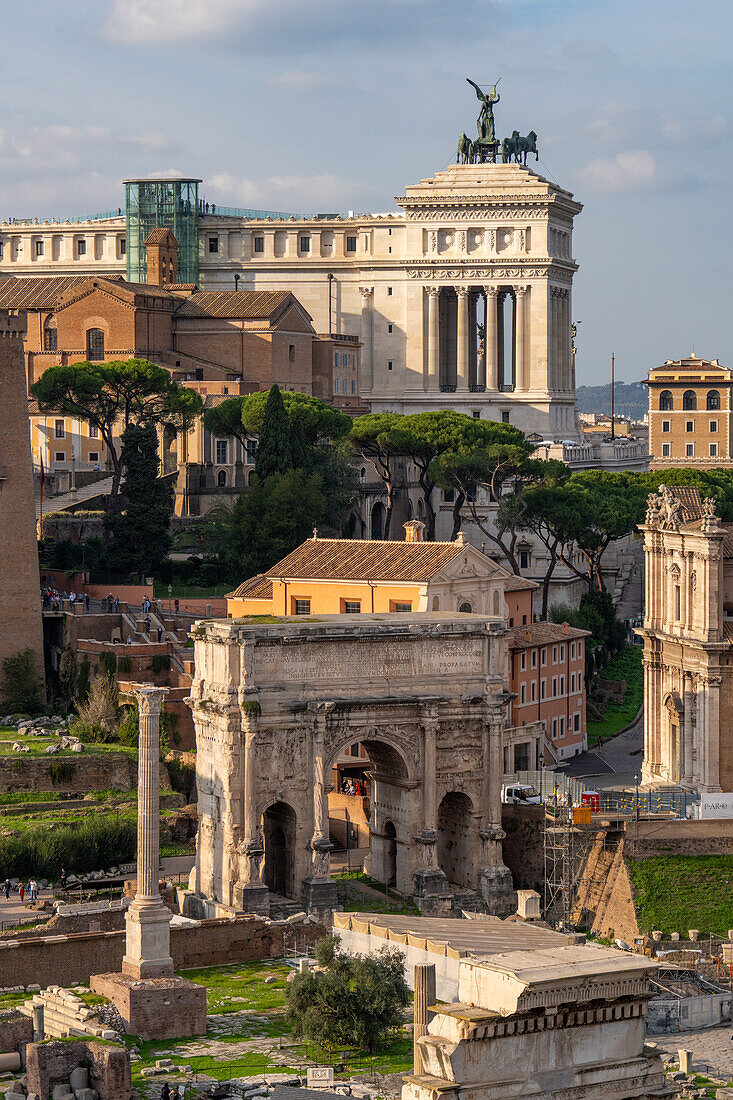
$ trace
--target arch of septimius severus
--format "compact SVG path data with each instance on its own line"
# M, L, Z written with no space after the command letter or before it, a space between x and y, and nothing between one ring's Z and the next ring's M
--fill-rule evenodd
M424 912L443 912L451 902L449 884L479 892L491 910L505 916L517 901L501 850L502 733L506 718L507 635L502 620L476 615L399 614L335 616L261 622L245 619L199 623L194 631L196 672L190 702L197 735L197 779L199 826L190 913L267 912L269 892L300 900L312 911L334 907L337 889L330 875L329 786L333 764L349 746L359 743L372 761L368 805L372 876L413 897Z

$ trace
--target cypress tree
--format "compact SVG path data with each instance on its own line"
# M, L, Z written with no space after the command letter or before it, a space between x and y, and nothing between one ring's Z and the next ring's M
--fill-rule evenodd
M264 412L255 462L255 472L259 480L263 481L274 473L284 473L293 468L293 459L290 423L279 388L276 383L270 389Z
M123 491L126 502L126 511L108 517L106 523L110 536L109 559L117 571L153 575L171 545L168 529L173 509L174 490L170 483L159 479L158 439L154 425L130 425L122 435L121 463L125 471Z

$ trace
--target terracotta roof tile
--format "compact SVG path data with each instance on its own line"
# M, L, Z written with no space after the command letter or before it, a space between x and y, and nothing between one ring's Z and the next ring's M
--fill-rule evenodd
M504 586L506 592L525 590L534 590L540 587L538 583L526 578L509 573Z
M227 598L246 597L252 599L272 599L273 589L272 581L267 578L264 574L259 574L245 581L236 589L227 595Z
M696 487L688 486L667 486L670 492L682 504L682 516L684 522L689 522L695 519L701 518L703 514L702 502L699 491Z
M171 230L166 227L156 227L149 234L144 243L145 245L162 244L167 244L171 239L178 247L178 242Z
M291 296L290 291L197 291L184 300L177 312L178 317L212 317L246 319L268 319L281 309Z
M567 624L545 621L530 624L515 630L509 641L510 648L519 649L576 639L591 635L589 631L572 627Z
M270 569L266 576L277 579L281 577L348 580L427 581L440 569L464 551L464 545L457 543L378 541L318 538L308 540Z
M15 276L0 280L0 308L40 309L45 308L53 308L61 295L70 292L90 280L90 275L76 276L31 277L25 278ZM120 283L124 282L122 276L105 276L106 281Z

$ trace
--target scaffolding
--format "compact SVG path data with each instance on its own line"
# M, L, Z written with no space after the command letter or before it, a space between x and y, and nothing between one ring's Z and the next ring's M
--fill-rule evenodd
M545 872L544 911L545 920L563 931L575 931L582 917L582 910L577 904L578 886L593 834L575 823L572 802L567 799L559 800L557 787L553 799L546 804L544 836L544 868Z

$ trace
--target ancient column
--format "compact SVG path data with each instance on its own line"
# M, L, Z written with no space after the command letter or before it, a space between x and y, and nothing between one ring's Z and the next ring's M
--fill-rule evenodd
M170 954L170 928L171 912L164 904L159 892L159 790L160 714L167 689L148 684L139 684L131 687L139 708L138 813L137 846L137 893L126 914L126 949L122 964L122 973L137 979L173 975L173 964Z
M523 391L527 390L526 359L526 330L525 305L528 286L521 284L514 287L516 306L516 325L515 344L516 366L516 391Z
M439 334L440 330L439 319L440 287L429 286L427 290L428 300L428 371L427 390L432 393L439 392L440 384L440 351Z
M460 286L456 288L457 294L457 342L456 353L457 375L457 392L468 392L469 381L468 376L469 354L468 297L468 291L466 287Z
M242 750L244 787L243 814L243 837L237 848L239 856L239 880L234 887L234 905L246 913L269 914L269 890L260 878L260 867L264 849L259 834L255 787L257 716L253 711L244 711L242 718Z
M680 754L680 764L681 780L686 786L692 782L692 755L693 733L692 719L693 701L693 690L692 677L690 673L683 673L683 706L682 742Z
M413 1074L417 1076L428 1072L423 1062L419 1039L428 1033L428 1027L432 1014L429 1009L436 1004L437 999L436 986L436 971L435 964L416 964L414 968L413 1040L414 1056Z
M373 288L363 286L358 288L361 296L361 339L362 343L361 356L361 380L362 388L366 391L372 390L374 385L373 346L372 317Z
M421 719L423 737L423 828L416 838L421 865L414 875L414 889L421 911L427 913L441 912L438 900L447 894L447 877L438 865L437 852L437 743L438 717L436 707L426 706Z
M312 733L312 771L311 780L313 787L313 829L310 844L312 854L311 873L303 880L302 889L303 901L309 912L322 915L333 910L336 903L336 886L330 876L330 854L332 847L328 833L328 813L325 780L325 736L329 714L335 704L329 702L316 704Z
M495 391L498 387L497 342L497 289L491 285L484 288L486 305L485 318L485 344L486 386L488 391Z
M503 774L503 733L506 711L510 696L506 691L491 696L487 706L487 713L483 728L483 821L480 835L483 849L478 881L479 891L494 915L506 916L515 911L517 899L511 873L503 861L502 841L506 835L501 824L501 793Z

